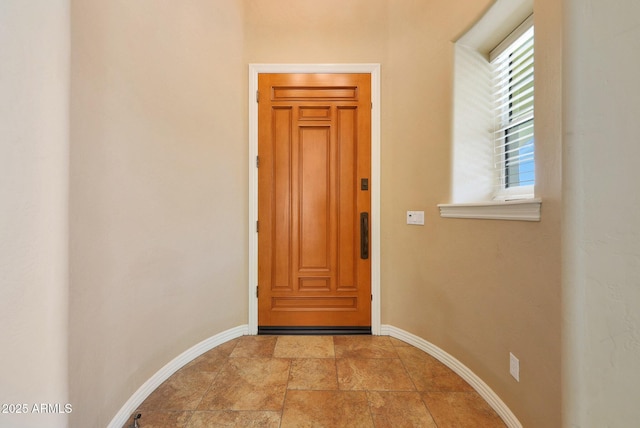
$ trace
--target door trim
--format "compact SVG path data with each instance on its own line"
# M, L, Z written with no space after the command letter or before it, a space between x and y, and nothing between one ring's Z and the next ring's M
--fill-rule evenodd
M380 163L380 64L373 63L363 64L249 64L249 92L248 96L249 108L249 236L248 327L249 335L256 335L258 331L258 300L256 294L258 275L258 243L256 227L258 216L258 178L256 161L258 152L258 104L256 98L258 87L258 74L265 73L366 73L371 74L371 99L372 103L371 122L371 237L370 255L371 259L371 290L372 294L371 311L371 330L373 335L380 335L380 296Z

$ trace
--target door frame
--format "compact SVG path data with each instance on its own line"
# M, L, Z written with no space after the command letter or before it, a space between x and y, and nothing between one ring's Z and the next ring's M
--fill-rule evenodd
M371 291L372 295L371 310L371 327L373 335L380 335L381 322L380 315L380 195L380 63L328 64L261 64L251 63L249 67L249 168L249 232L248 333L255 336L258 331L258 299L256 293L258 281L258 240L256 228L258 217L258 177L256 161L258 153L258 105L256 96L258 88L258 75L264 73L366 73L371 75L371 99L372 103L371 120L371 224Z

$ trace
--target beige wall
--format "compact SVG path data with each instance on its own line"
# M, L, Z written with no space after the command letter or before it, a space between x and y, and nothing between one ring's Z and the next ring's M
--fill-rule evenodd
M71 399L76 409L71 416L71 426L105 426L130 396L162 366L193 345L220 332L247 323L247 208L246 69L242 56L242 6L234 1L82 0L72 2L71 175L71 235L70 342Z
M560 44L559 8L554 0L538 0L535 7L538 30L537 103L543 112L538 117L539 195L544 199L541 223L440 219L435 205L449 200L453 39L469 26L490 1L435 2L378 0L326 1L301 0L183 1L162 0L72 1L71 180L71 320L70 334L71 398L78 410L72 414L72 424L105 425L131 394L163 365L199 341L247 321L247 63L271 62L379 62L382 66L382 323L402 328L436 344L471 368L500 395L526 426L559 426L560 413L560 158ZM404 224L406 209L426 210L426 226L413 228ZM521 358L521 383L516 383L508 374L508 351Z
M543 199L541 223L450 219L440 219L436 205L450 200L452 47L449 41L467 27L484 4L457 2L401 2L390 10L390 64L386 68L390 82L383 108L389 115L383 125L388 130L382 143L383 206L382 233L382 256L383 322L405 329L430 341L454 356L474 371L501 397L525 426L551 427L560 425L560 208L561 189L560 160L561 138L560 69L560 7L552 0L537 0L535 4L536 44L536 123L537 195ZM425 209L425 228L410 227L403 223L406 209ZM509 351L520 359L520 383L510 377L508 369Z
M44 403L59 404L64 407L69 401L67 375L67 296L68 280L67 223L68 173L69 13L68 0L3 0L0 4L0 176L0 404L27 404L27 415L0 413L0 427L67 427L67 416L63 414L50 415L33 414L33 405Z

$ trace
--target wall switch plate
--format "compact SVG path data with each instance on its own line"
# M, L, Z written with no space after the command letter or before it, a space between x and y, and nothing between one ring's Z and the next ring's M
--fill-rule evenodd
M510 369L510 373L519 383L519 359L512 354L514 353L510 353L510 366L509 364Z
M407 224L414 225L424 225L424 211L407 211Z

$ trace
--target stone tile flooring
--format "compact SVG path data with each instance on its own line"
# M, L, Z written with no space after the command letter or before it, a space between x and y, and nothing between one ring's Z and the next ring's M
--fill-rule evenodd
M469 385L452 371L424 352L399 340L384 336L244 336L221 345L200 356L175 373L147 398L136 413L141 413L140 428L165 427L195 428L200 427L407 427L505 428L503 421Z

